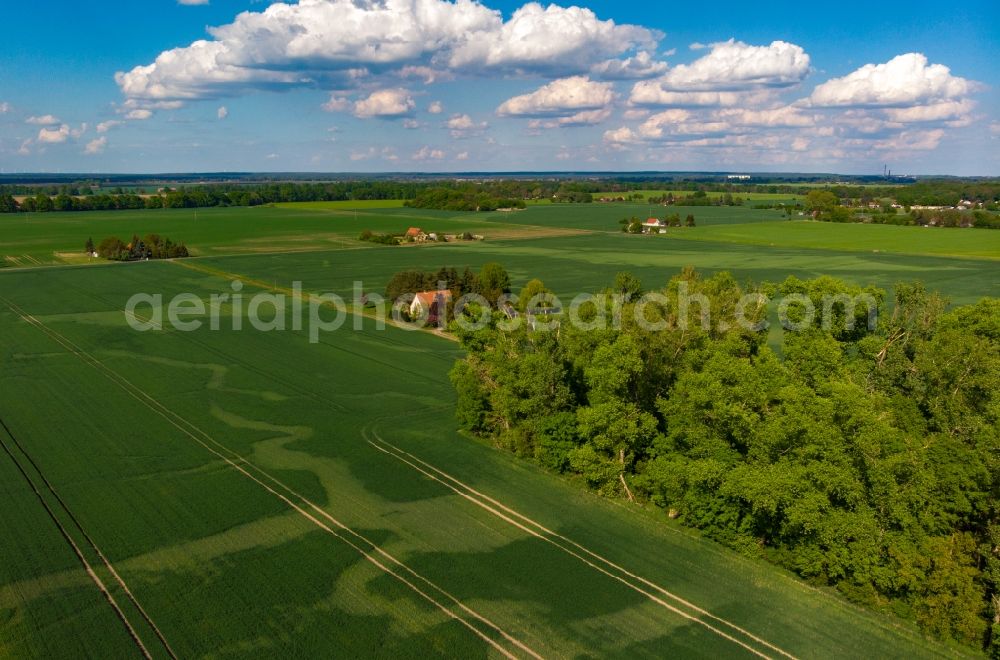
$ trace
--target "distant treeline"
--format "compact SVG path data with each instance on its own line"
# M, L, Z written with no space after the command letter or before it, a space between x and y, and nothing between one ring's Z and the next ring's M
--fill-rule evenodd
M416 197L404 202L405 206L416 208L449 210L456 211L491 211L501 208L525 208L525 202L521 199L497 196L496 191L476 186L469 186L460 188L436 187L418 193Z
M12 191L7 188L0 188L0 213L24 212L77 211L102 211L136 209L224 207L229 206L254 206L282 202L405 199L413 197L426 186L420 184L399 182L358 181L360 182L311 184L285 183L254 185L214 185L186 187L142 196L130 192L89 194L89 189L63 188L53 197L49 191L34 190L33 195L18 203L13 197L21 191Z
M95 192L90 184L44 185L17 184L0 186L0 213L27 212L111 210L154 208L194 208L228 206L253 206L282 202L406 199L412 207L468 211L523 207L525 200L549 200L554 202L591 203L594 193L615 193L625 197L634 192L665 187L690 194L677 196L676 204L691 205L736 203L735 196L750 193L800 195L813 190L828 191L839 200L860 200L895 199L900 205L952 206L964 199L991 208L1000 202L1000 180L960 179L928 180L908 185L867 186L822 184L799 186L786 183L743 184L664 178L632 180L609 178L578 180L501 179L491 180L400 180L384 179L310 183L283 182L204 184L160 189L157 193L141 195L132 190L117 187L110 192ZM708 197L707 193L722 193L721 199Z

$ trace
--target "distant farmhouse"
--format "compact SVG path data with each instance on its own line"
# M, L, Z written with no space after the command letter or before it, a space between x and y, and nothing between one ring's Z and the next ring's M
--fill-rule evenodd
M668 225L666 221L653 217L646 220L643 226L643 233L666 233L666 229Z
M410 227L406 232L405 237L407 240L411 240L415 242L422 242L427 240L428 236L421 228L417 227Z
M414 319L426 317L429 323L436 323L446 312L447 303L452 299L452 292L449 290L440 290L438 291L429 291L416 293L410 307L409 311L410 317Z

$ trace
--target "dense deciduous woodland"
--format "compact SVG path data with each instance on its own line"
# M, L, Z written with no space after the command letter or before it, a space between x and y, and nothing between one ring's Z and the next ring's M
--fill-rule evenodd
M977 304L948 310L946 302L919 284L899 284L891 306L883 291L861 288L827 277L807 281L791 278L778 285L743 286L725 272L705 279L688 268L668 283L662 301L643 310L643 319L663 325L655 330L643 329L634 314L639 282L624 273L607 293L619 295L619 309L592 307L585 321L620 316L620 325L587 330L566 322L553 331L487 329L459 334L468 353L450 373L458 395L457 417L464 429L556 472L569 474L605 495L652 503L674 518L731 547L785 566L813 583L835 587L852 600L912 618L928 633L990 650L995 659L1000 652L1000 300L986 299ZM805 332L785 332L779 346L769 346L767 334L724 323L747 292L806 295L821 309L823 296L868 294L882 310L877 325L870 330L865 310L831 307L834 322L824 329L818 317ZM714 314L706 330L696 317L683 324L679 292L706 297ZM764 319L767 312L762 307L746 313L751 322Z

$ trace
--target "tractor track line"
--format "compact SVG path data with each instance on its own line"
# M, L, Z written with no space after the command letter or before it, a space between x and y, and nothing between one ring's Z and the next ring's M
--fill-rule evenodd
M555 532L489 496L475 489L433 465L386 441L373 431L377 442L364 438L375 448L409 465L426 476L511 524L536 537L546 541L597 570L626 584L631 588L673 611L673 607L616 575L611 574L571 549L567 548L552 539L558 539L571 545L595 560L646 586L702 615L711 619L791 660L797 660L795 656L733 623L709 612L641 576L635 574L573 540ZM692 617L682 612L676 612L694 620L740 645L749 648L742 643L696 617ZM530 530L514 517L535 528ZM425 467L440 476L426 472ZM753 649L749 649L763 657L767 657ZM451 482L442 481L439 476Z
M79 520L56 490L34 459L10 430L4 420L0 419L0 424L19 450L38 474L42 482L55 499L107 569L122 589L129 600L152 630L170 658L177 660L178 657L170 646L162 632L138 601L124 580L93 539L84 528Z
M87 560L79 547L59 520L44 498L37 486L5 441L0 436L0 445L12 461L47 513L50 518L83 566L87 574L95 584L112 608L119 619L124 625L128 633L144 658L150 660L154 658L145 646L137 632L113 596ZM7 436L14 438L6 424L0 420L2 426Z

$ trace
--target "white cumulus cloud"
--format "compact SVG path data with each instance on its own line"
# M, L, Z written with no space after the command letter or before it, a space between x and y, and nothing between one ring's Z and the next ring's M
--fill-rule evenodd
M401 78L414 78L422 80L424 84L428 85L441 81L446 81L454 79L454 74L448 70L419 65L406 65L394 73Z
M715 144L715 140L730 140L736 143L749 144L751 139L777 139L777 131L784 129L805 129L813 126L817 118L792 105L761 109L739 108L693 109L673 108L651 115L636 128L623 127L605 132L604 139L606 143L621 144L644 142L683 142L691 144L700 140L707 145Z
M440 160L445 158L445 152L439 149L433 149L427 146L426 145L412 155L411 159L416 161L435 160Z
M367 77L387 73L422 77L425 81L456 73L494 75L498 73L564 75L584 73L608 59L655 48L662 34L644 27L601 20L589 9L529 3L514 11L506 22L500 12L472 0L300 0L297 4L275 3L260 12L241 12L231 24L208 29L212 38L162 52L153 62L116 73L116 81L125 97L145 99L193 99L237 95L252 89L279 89L298 86L348 89ZM643 66L644 57L636 54L631 63L605 67L625 71Z
M904 123L925 122L932 122L950 120L957 120L968 116L976 108L976 103L971 98L951 101L943 101L903 108L885 108L885 114L891 121Z
M713 118L724 121L737 126L747 126L793 128L809 127L815 124L816 118L802 112L799 108L792 106L784 106L775 108L764 109L732 108L721 109L712 113Z
M604 141L611 144L623 144L636 142L638 138L637 137L632 129L628 127L621 127L617 129L611 129L604 132L603 137Z
M88 155L94 155L102 153L105 149L107 145L107 137L103 136L90 141L85 148L84 153Z
M972 81L952 75L948 67L940 64L929 65L925 55L918 53L907 53L896 57L884 64L867 64L846 76L829 80L817 86L809 98L811 105L826 107L904 107L957 99L975 91L979 86Z
M591 74L599 78L611 80L620 80L650 78L664 73L668 68L668 63L654 60L652 55L647 51L639 51L636 55L623 59L609 59L595 65L590 70Z
M619 25L610 20L601 21L590 9L578 7L563 8L553 4L544 7L532 1L516 10L508 21L491 26L490 30L467 36L453 51L449 60L452 67L460 69L496 69L520 72L533 72L554 75L561 73L581 73L586 71L601 58L619 55L635 48L653 48L662 37L661 32L634 25Z
M326 112L342 112L351 109L352 103L347 95L337 92L333 92L328 101L321 106Z
M759 90L747 92L725 91L705 91L683 92L666 90L656 81L642 81L633 85L628 103L638 106L693 108L698 107L725 107L755 105L768 101L773 97L773 92L769 90Z
M584 111L600 110L605 108L613 102L615 97L612 83L593 82L587 76L574 76L553 81L528 94L517 96L507 100L497 108L497 114L504 116L541 117L568 116Z
M428 107L428 112L432 114L439 114L443 112L443 104L439 101L433 101Z
M873 142L872 146L878 150L892 152L927 151L937 149L945 133L944 129L933 129L931 130L918 130L904 131L893 137Z
M456 114L447 120L445 125L450 131L452 137L457 139L480 133L488 127L488 123L484 121L482 122L476 122L467 114Z
M60 119L50 114L28 117L25 121L26 123L34 125L47 126L61 124Z
M106 133L117 126L121 125L123 122L119 120L107 120L109 121L100 122L96 127L96 131L101 134Z
M374 146L364 150L358 150L352 151L349 157L353 161L359 161L380 158L387 161L394 162L399 158L394 149L390 147L383 147L379 149Z
M810 57L800 46L782 41L775 41L765 46L751 45L732 39L710 45L710 52L691 63L679 65L654 80L642 80L633 85L629 99L631 105L642 106L692 108L699 107L725 107L758 105L773 99L780 90L799 84L810 73Z
M609 118L611 114L611 108L604 108L602 109L583 111L570 115L547 120L543 119L534 119L529 122L529 128L535 129L542 128L553 128L577 126L588 126L600 124Z
M57 144L66 142L71 133L70 127L66 124L62 124L60 127L52 129L46 128L40 129L37 138L38 143Z
M810 57L801 46L783 41L774 41L766 46L755 46L731 39L727 41L713 44L709 53L689 64L675 66L657 81L662 89L677 91L735 91L768 87L787 87L800 83L810 71Z
M379 90L372 93L366 98L355 102L353 108L353 114L360 118L397 118L411 115L416 105L408 90L400 88Z

